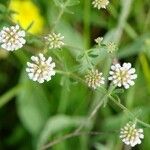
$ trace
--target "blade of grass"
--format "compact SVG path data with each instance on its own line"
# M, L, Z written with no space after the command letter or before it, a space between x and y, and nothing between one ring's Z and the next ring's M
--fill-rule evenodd
M14 97L23 89L23 85L17 85L11 89L4 94L0 97L0 108L1 108L10 101L11 101L13 97Z

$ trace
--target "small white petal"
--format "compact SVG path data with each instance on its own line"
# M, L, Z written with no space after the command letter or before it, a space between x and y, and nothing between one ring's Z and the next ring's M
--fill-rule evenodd
M134 81L130 80L127 82L132 86L135 84Z

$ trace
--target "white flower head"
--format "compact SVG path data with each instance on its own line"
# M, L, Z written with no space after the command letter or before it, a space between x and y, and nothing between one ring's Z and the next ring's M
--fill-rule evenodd
M95 41L100 47L101 42L103 41L103 37L99 37L95 39Z
M46 41L49 46L49 49L51 49L55 48L53 49L57 48L61 48L64 44L63 40L64 38L64 36L60 36L62 35L60 33L56 34L57 33L52 33L47 36L45 38Z
M109 4L109 0L93 0L92 4L93 4L94 7L99 9L104 8L105 10L108 4Z
M50 56L47 60L43 55L43 54L40 53L38 56L33 56L31 57L32 63L28 62L27 61L27 65L26 72L28 72L28 75L31 80L36 81L40 83L42 83L46 80L47 81L51 80L51 77L55 75L55 69L54 71L55 64L56 63L52 62L52 58Z
M104 84L104 77L102 77L102 73L97 70L93 70L93 69L90 71L89 72L85 77L85 81L88 85L90 87L94 89L95 89L103 84Z
M138 144L141 144L141 139L142 139L144 138L143 129L139 128L141 129L137 129L136 126L136 124L130 122L128 123L122 128L121 129L120 133L120 137L122 140L126 145L131 145L129 146L133 147Z
M122 67L121 65L117 63L117 64L111 66L111 71L109 72L110 76L108 79L109 79L110 81L111 79L114 84L115 85L119 87L123 86L127 89L131 86L135 85L134 84L134 80L137 78L137 74L135 74L135 68L131 68L131 63L123 63Z
M26 42L25 38L24 40L25 35L25 31L20 29L19 25L15 25L17 26L6 27L2 27L4 28L0 31L0 41L1 47L7 50L8 51L12 51L22 48L23 46Z

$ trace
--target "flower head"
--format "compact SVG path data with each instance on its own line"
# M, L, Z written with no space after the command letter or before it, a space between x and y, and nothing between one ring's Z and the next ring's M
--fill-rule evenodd
M112 42L110 42L105 46L107 46L108 52L108 53L112 53L116 51L118 48L116 44Z
M136 129L136 124L131 123L127 123L122 129L121 127L120 136L120 137L124 143L131 146L132 147L133 147L138 144L141 144L141 139L142 139L144 138L143 129Z
M123 63L122 67L120 64L116 64L111 66L110 77L108 79L113 81L114 85L118 86L119 87L123 86L127 89L131 86L135 85L134 84L134 81L133 80L137 78L137 74L135 74L135 68L131 68L131 63Z
M61 48L64 44L62 40L64 39L64 36L61 36L60 32L59 34L53 33L49 34L49 35L45 37L46 41L49 46L50 49L57 48Z
M103 37L99 37L95 39L95 41L100 47L101 42L103 41Z
M106 7L109 3L109 1L107 0L93 0L93 2L92 3L95 8L97 7L99 9L103 8L106 9Z
M34 81L38 81L36 82L42 83L46 80L47 81L51 80L51 76L54 76L55 74L55 69L54 71L55 64L56 63L52 62L52 58L50 57L46 60L47 59L43 56L44 55L40 53L38 56L33 56L31 57L32 63L28 62L27 63L26 73L27 71L28 73L29 78L33 80Z
M104 84L104 78L102 77L102 73L99 73L98 70L93 70L89 71L89 73L85 76L85 80L89 87L93 87L91 88L95 89L103 84Z
M7 50L8 51L13 51L23 47L23 46L26 42L25 38L24 40L25 35L25 31L24 30L20 30L20 29L19 25L15 25L17 26L12 26L8 28L9 27L3 27L3 28L0 32L0 41L1 47Z

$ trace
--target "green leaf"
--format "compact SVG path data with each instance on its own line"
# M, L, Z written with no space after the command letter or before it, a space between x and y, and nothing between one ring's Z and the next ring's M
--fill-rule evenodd
M25 84L24 89L18 94L17 101L17 107L19 116L23 124L30 133L34 135L38 134L41 129L45 123L48 118L49 114L49 103L47 98L45 94L41 84L40 85L28 79L26 74L23 72L20 80L20 84Z
M0 4L0 13L5 13L7 9L4 5Z
M41 133L38 141L37 150L40 150L43 145L49 140L47 139L50 139L52 135L56 134L60 134L64 129L73 128L71 127L76 127L85 122L85 119L80 117L81 118L77 117L73 117L62 115L57 115L59 116L55 116L51 118L50 118L46 124L46 125ZM87 123L87 127L89 125L88 121Z
M80 53L81 55L81 51L83 51L83 40L81 34L77 31L69 24L67 22L61 21L57 27L56 26L56 31L62 33L62 36L63 34L65 38L64 41L65 42L67 47L72 55L73 56L76 58Z
M139 38L134 42L133 43L128 45L124 48L122 48L119 52L118 56L120 57L118 58L125 58L130 56L135 55L141 52L142 50L143 52L143 47L146 39L150 38L150 34L146 34L144 35Z

